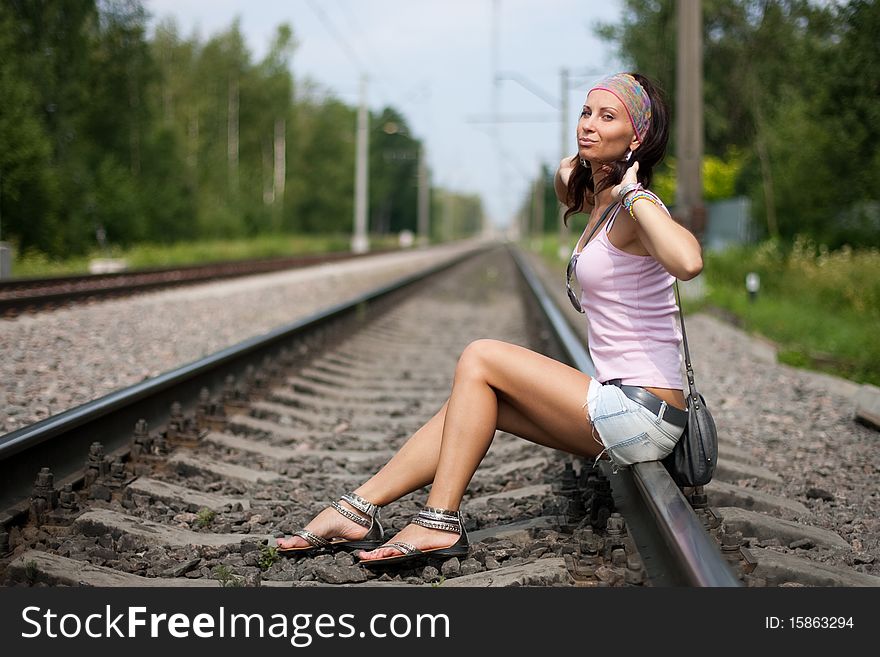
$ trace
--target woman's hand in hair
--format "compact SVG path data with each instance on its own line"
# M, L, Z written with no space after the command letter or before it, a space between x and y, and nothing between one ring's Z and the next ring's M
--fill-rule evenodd
M639 166L639 162L634 162L625 172L623 177L620 183L612 187L611 193L614 200L618 200L618 196L621 189L626 185L638 182L637 174Z
M561 160L554 179L554 188L558 199L564 206L566 202L568 182L571 174L577 164L577 156L569 156Z

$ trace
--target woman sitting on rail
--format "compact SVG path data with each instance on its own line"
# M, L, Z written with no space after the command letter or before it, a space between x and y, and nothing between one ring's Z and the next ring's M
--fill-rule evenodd
M579 311L586 312L590 350L597 378L523 347L488 339L473 341L460 355L450 396L437 413L411 437L379 472L316 516L306 528L278 542L279 554L302 555L325 549L357 549L361 564L376 566L435 557L466 556L469 546L458 506L497 429L542 445L598 460L606 453L617 467L666 457L682 434L687 415L682 383L680 340L672 278L691 279L702 271L701 246L691 233L672 219L660 199L648 190L654 168L664 156L668 139L668 111L660 89L639 74L617 74L600 81L589 91L577 125L577 155L562 160L554 178L558 198L568 207L564 217L580 212L589 213L589 222L574 250L567 272L568 296ZM376 514L380 507L431 483L427 506L387 544ZM573 293L569 281L574 275L583 291L579 296Z

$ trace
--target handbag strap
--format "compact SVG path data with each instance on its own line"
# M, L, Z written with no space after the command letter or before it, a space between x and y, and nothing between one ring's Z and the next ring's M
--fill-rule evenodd
M589 235L580 250L575 253L580 253L587 245L593 237L608 216L612 209L614 209L621 202L617 201L610 204L603 213L598 221L591 231Z
M687 379L688 379L689 393L695 403L698 403L697 391L695 385L693 369L691 363L686 333L685 322L681 303L678 282L676 278L674 284L674 288L679 312L682 335L682 341L685 359Z

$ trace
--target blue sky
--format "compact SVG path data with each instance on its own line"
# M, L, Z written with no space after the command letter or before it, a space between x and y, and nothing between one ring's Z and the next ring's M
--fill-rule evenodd
M308 78L349 104L358 104L361 73L369 78L368 98L372 110L391 104L405 115L413 132L426 144L433 183L456 191L479 194L492 224L508 226L543 162L555 168L562 154L560 69L567 67L571 72L565 128L569 154L575 151L574 129L588 84L622 68L615 51L593 35L595 22L618 22L621 0L277 0L145 0L154 21L173 16L185 37L196 32L203 39L230 26L237 16L255 61L263 57L278 25L291 24L298 45L290 61L296 80ZM491 124L493 99L499 116L517 120ZM493 69L503 75L506 79L493 86Z

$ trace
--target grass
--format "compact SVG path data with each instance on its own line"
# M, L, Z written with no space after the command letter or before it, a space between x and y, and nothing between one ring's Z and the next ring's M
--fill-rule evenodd
M215 567L213 572L214 578L219 582L221 587L227 588L227 587L231 588L243 586L244 578L234 574L231 568L224 564L222 564Z
M39 570L37 562L33 560L30 560L25 563L25 578L28 583L32 585L35 584L39 575Z
M281 560L282 556L278 554L276 546L267 545L261 547L260 551L259 566L262 571L266 571L275 563Z
M208 240L170 244L141 244L125 249L114 247L103 250L96 249L85 255L55 260L39 252L15 253L12 262L12 273L15 278L59 276L88 273L90 260L101 258L125 259L129 269L137 269L180 266L225 261L270 258L296 255L346 251L350 249L350 235L339 234L335 235L270 235L230 240ZM369 237L372 250L398 247L398 235L376 235Z
M770 242L753 247L732 249L706 255L705 271L708 285L707 303L734 314L744 329L766 336L778 345L778 360L792 365L827 372L859 382L880 385L880 341L877 336L880 325L880 251L874 249L829 251L806 240L798 240L789 248ZM761 288L752 302L745 289L745 277L750 271L760 274Z
M199 528L203 528L208 527L212 523L216 516L216 512L210 509L206 508L201 508L197 514L196 523Z
M702 302L685 303L685 311L721 309L723 314L731 318L744 330L761 335L777 344L779 361L795 366L822 371L863 383L880 384L880 249L845 249L832 252L805 239L799 239L787 246L772 242L704 254L704 273L708 293ZM550 267L563 273L566 261L557 255L558 240L555 234L528 245L540 254ZM745 288L745 277L750 271L759 274L762 286L752 302Z

